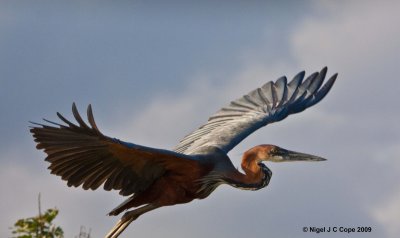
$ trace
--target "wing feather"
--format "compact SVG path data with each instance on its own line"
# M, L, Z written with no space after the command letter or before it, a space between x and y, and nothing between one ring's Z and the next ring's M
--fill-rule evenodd
M277 107L281 107L283 103L287 101L287 81L286 77L282 77L278 79L275 84L277 93L277 100L279 104L275 106Z
M300 84L301 85L305 75L305 71L301 71L293 78L291 82L287 84L288 92L288 102L294 101L293 100L297 97L299 89ZM313 73L316 74L318 73Z
M268 106L272 106L274 104L275 98L276 98L274 89L273 82L268 82L260 88L263 93L263 94L266 98L268 102L266 105Z
M168 172L170 174L175 174L190 173L191 168L195 168L200 164L190 156L170 151L152 148L126 142L113 138L108 137L102 134L95 123L91 106L89 105L87 110L88 124L83 120L78 111L74 103L72 109L73 115L78 124L74 124L59 113L56 114L65 125L45 120L49 125L34 123L30 130L37 143L37 149L43 149L47 156L45 160L51 163L49 167L52 174L55 174L67 181L68 186L81 186L85 189L96 189L104 184L104 190L120 190L120 194L125 195L142 192L159 178Z
M254 90L240 98L232 102L227 106L221 109L209 118L207 123L182 139L180 143L175 147L174 151L186 154L192 154L203 153L205 147L216 147L227 153L245 138L256 130L268 124L282 120L291 114L297 113L302 111L309 107L314 105L324 98L329 91L336 80L337 74L335 74L323 85L327 70L325 66L320 72L316 72L307 77L303 82L305 72L301 70L288 84L286 76L281 77L274 82L268 82L261 87Z

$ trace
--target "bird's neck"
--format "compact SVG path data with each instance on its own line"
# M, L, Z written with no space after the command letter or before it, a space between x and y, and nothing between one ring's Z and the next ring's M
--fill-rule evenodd
M229 184L233 186L241 189L250 190L257 190L266 186L267 186L272 175L271 171L263 164L261 162L257 156L257 154L250 151L243 154L241 166L245 174L241 173L237 171L230 176Z
M260 166L260 161L257 157L257 154L251 151L248 151L243 154L241 165L242 169L245 173L244 177L241 179L244 179L246 183L257 183L261 181L264 175Z

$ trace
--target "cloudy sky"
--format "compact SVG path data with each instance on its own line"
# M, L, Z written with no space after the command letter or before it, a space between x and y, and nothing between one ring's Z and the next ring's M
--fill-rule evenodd
M235 164L240 164L241 153L254 145L268 143L325 157L328 161L321 163L268 164L274 173L269 187L256 192L242 191L223 185L207 199L177 206L159 209L143 216L130 226L121 237L311 237L301 229L310 226L372 227L372 233L351 234L350 237L400 237L400 151L399 70L400 54L399 1L323 1L299 1L294 2L274 1L205 1L197 4L180 2L146 1L64 1L0 1L0 158L1 162L0 173L0 237L11 236L9 228L19 218L32 216L37 213L36 196L41 192L43 208L58 207L61 213L55 222L64 228L67 238L78 234L80 225L91 228L93 237L102 237L118 219L104 215L125 199L115 192L85 191L80 188L70 188L58 177L50 175L42 151L37 151L28 130L28 121L39 121L44 117L55 121L57 110L70 118L72 101L82 110L91 102L99 126L105 134L135 143L154 147L171 148L187 133L206 121L208 116L230 101L267 82L283 75L291 77L303 69L309 74L328 65L328 74L339 73L338 81L328 96L316 106L256 132L233 150L230 155ZM333 237L338 234L322 234Z

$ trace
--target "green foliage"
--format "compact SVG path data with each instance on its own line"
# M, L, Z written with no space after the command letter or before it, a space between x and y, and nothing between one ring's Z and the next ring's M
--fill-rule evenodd
M53 209L49 209L43 214L37 216L24 219L19 219L14 225L12 233L14 234L13 238L63 238L63 231L61 227L55 226L52 222L58 214L59 210L55 208Z

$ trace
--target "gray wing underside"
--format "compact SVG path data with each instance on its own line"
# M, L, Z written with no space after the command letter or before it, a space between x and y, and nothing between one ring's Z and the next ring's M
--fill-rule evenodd
M323 99L329 91L336 80L337 74L335 74L323 85L327 70L327 66L319 72L315 72L309 76L303 81L305 73L304 71L298 73L288 84L286 76L281 77L274 82L269 82L238 99L232 102L227 106L221 109L209 118L207 123L185 137L180 142L174 149L174 151L185 154L192 154L203 153L204 147L216 147L227 153L245 138L258 129L268 124L282 120L291 114L298 113L314 105Z

